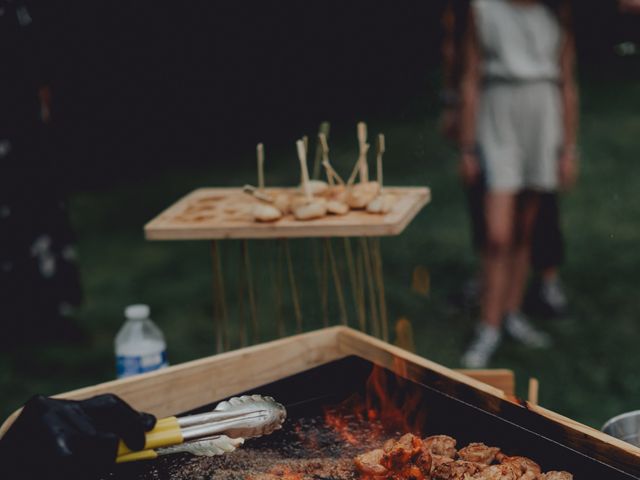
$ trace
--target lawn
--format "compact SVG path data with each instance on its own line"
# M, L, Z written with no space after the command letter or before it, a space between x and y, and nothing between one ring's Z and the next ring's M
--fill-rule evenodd
M640 103L640 84L629 81L582 81L582 174L578 187L563 198L562 210L568 257L562 273L571 301L571 314L560 320L534 319L554 336L554 347L547 351L530 350L506 341L491 364L516 370L521 394L529 376L539 377L541 405L598 428L609 416L637 408L640 397L640 347L640 304L636 290L640 258L640 203L637 192L640 175L640 117L635 107ZM211 310L211 260L208 242L148 242L143 238L142 225L177 198L200 186L234 186L254 181L252 144L234 157L210 167L173 167L136 182L120 183L103 190L77 193L70 200L72 221L78 233L81 271L86 300L77 314L78 322L91 334L89 343L79 346L25 347L15 351L0 353L0 416L4 417L35 392L52 394L114 378L113 339L123 320L123 307L136 301L150 304L153 318L167 336L169 361L175 364L215 353ZM370 133L384 131L388 140L385 177L388 184L431 186L434 200L401 236L382 240L390 319L406 316L413 324L418 353L445 365L456 368L478 312L453 308L447 298L475 271L475 258L471 252L464 198L455 173L455 154L438 136L436 114L387 116L383 121L369 120ZM276 337L276 321L272 306L273 263L278 251L273 243L252 242L250 246L258 290L259 310L264 339ZM305 329L321 327L313 262L314 241L292 241L292 253L301 297L307 306L304 312ZM267 184L292 184L297 178L293 131L291 145L271 147L267 138ZM355 158L355 125L334 124L331 139L333 164L344 173ZM222 245L231 318L237 317L236 277L239 245L229 241ZM428 299L411 291L411 271L420 264L430 271L431 289ZM286 334L293 333L293 311L286 308ZM332 304L332 323L337 323L337 311Z

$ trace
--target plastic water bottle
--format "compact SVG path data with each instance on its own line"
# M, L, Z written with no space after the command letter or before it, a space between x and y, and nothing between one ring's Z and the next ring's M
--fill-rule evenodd
M126 321L119 331L115 339L115 346L117 370L117 377L120 378L155 370L168 366L166 354L166 344L163 333L149 317L150 310L148 306L143 304L129 305L125 310Z

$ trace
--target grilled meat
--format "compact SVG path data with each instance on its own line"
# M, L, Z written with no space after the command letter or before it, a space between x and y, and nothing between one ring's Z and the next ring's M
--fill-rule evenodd
M466 480L469 478L476 478L472 476L486 468L486 466L482 464L460 460L455 460L455 461L443 463L439 465L432 470L431 475L433 480Z
M573 476L566 472L553 471L543 475L539 465L531 459L520 456L508 456L500 452L500 448L488 446L482 443L472 443L456 452L456 440L446 435L431 436L422 440L412 434L405 434L397 440L389 439L384 443L383 448L370 451L357 456L354 461L357 470L363 478L374 480L573 480Z
M363 476L374 477L383 477L388 471L386 467L382 465L383 460L385 456L385 451L382 449L376 449L357 456L355 459L355 464L356 468Z
M458 453L459 458L466 461L480 463L487 465L491 465L500 451L500 449L496 447L489 447L483 443L470 443L469 445L459 450Z
M563 471L551 471L543 475L539 478L542 480L573 480L573 475L567 472Z
M425 438L423 442L427 449L433 454L455 459L456 457L456 448L457 441L452 437L445 435L436 435Z
M538 479L542 472L540 466L532 460L525 457L516 456L510 457L501 454L497 456L499 462L503 465L510 465L514 470L517 476L517 480L538 480Z

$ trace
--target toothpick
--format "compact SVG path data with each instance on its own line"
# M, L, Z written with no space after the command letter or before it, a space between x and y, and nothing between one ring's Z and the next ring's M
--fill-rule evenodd
M264 176L264 147L262 143L257 143L257 156L258 178L258 188L263 191L265 187Z
M320 165L322 157L322 147L319 142L316 146L313 173L313 179L318 179L320 176ZM330 127L330 122L324 121L319 125L318 135L323 134L325 137L325 139L329 137Z
M385 153L385 139L384 134L380 133L377 139L378 140L377 145L377 179L379 186L381 195L383 192L383 166L382 162L383 158L383 154Z
M309 140L309 139L307 135L304 135L302 138L303 144L304 142L305 157L305 159L308 154Z
M273 203L273 198L268 194L257 189L253 186L249 184L245 184L242 189L244 193L248 194L262 201L269 203Z
M329 259L334 282L334 287L336 292L340 313L341 323L344 325L348 325L348 319L346 307L340 274L334 253L332 244L330 238L325 238L325 246Z
M287 265L291 293L291 297L294 309L296 324L296 332L301 333L303 328L302 321L302 316L300 302L297 287L297 283L295 279L293 264L288 239L283 239L285 257Z
M357 133L359 144L359 158L360 182L368 182L368 166L366 158L367 153L368 149L365 150L365 146L367 141L367 128L366 123L360 121L357 125Z
M248 240L242 240L242 253L244 268L244 275L247 285L249 304L249 308L252 330L252 337L254 345L260 341L260 331L258 323L258 318L255 297L254 285L249 252L249 247Z
M353 170L347 182L347 186L352 186L355 181L356 177L359 171L361 175L361 182L366 180L363 180L362 171L362 158L366 159L366 155L370 147L370 144L364 144L362 148L362 153L355 165ZM368 180L368 173L366 179Z
M309 177L306 158L306 152L304 144L304 140L298 140L296 143L299 161L300 161L302 182L304 191L308 201L312 201L313 197L309 183Z
M329 149L326 137L323 133L319 133L318 137L320 146L322 151L322 164L326 171L328 181L331 186L334 186L336 180L340 185L344 185L344 181L331 165L329 161Z

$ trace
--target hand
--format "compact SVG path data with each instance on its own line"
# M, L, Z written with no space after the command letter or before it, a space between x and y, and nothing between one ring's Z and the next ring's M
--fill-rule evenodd
M466 185L470 185L476 182L480 174L480 167L478 159L476 154L468 152L464 152L460 158L459 167L459 173L463 181Z
M40 395L34 397L27 402L18 418L0 441L0 462L11 470L21 472L21 478L45 478L53 476L57 478L89 478L102 472L115 464L119 440L123 439L129 448L136 450L144 448L145 439L144 432L152 429L156 422L155 416L137 412L115 395L105 394L82 401L73 401L48 398Z
M558 166L559 170L559 179L560 187L564 190L569 190L575 185L578 174L578 164L576 152L568 151L570 152L564 152L560 157Z

